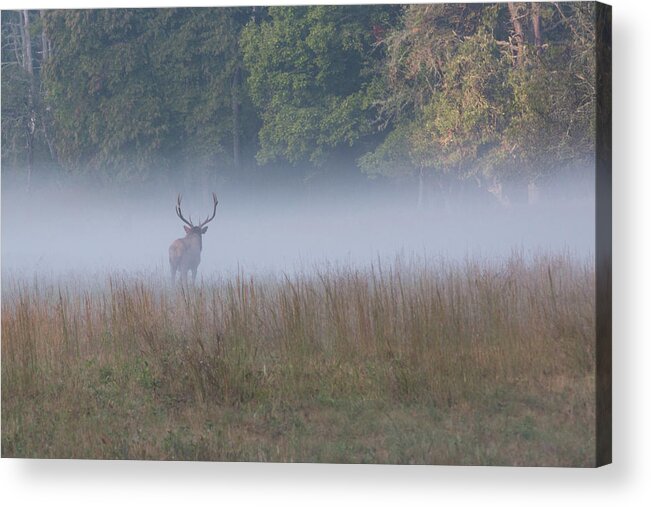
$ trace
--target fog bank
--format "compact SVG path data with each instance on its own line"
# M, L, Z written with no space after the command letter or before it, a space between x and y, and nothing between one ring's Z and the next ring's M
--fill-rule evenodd
M258 196L245 190L215 189L219 199L216 218L209 224L204 239L199 276L227 276L239 269L248 272L274 272L308 268L323 262L366 265L377 260L391 259L397 255L460 259L468 256L487 258L509 255L515 250L527 253L564 251L581 256L593 255L594 249L594 192L584 188L568 193L566 185L557 185L565 190L562 196L550 191L535 204L515 203L508 207L471 196L459 197L444 206L433 195L422 209L417 208L413 195L386 187L366 193L358 189L339 192L335 189L313 190L299 199L277 191ZM145 193L131 192L128 198L116 192L101 192L82 189L42 189L30 193L2 186L2 272L21 275L50 274L73 270L94 272L108 270L147 271L168 269L168 247L173 240L184 235L182 223L175 214L176 191L172 190ZM210 189L197 189L183 196L183 214L198 223L211 211Z

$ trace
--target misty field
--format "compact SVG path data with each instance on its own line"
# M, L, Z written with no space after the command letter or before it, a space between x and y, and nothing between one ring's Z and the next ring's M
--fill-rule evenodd
M515 253L504 260L429 261L399 258L389 264L378 262L365 268L325 265L293 274L239 275L204 280L188 290L171 287L162 274L111 273L94 276L44 278L4 275L2 293L2 457L381 463L593 466L595 445L594 408L594 265L566 254L544 255L531 259Z

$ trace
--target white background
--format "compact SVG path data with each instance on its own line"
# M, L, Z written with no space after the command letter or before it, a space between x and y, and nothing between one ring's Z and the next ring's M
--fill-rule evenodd
M536 469L418 466L296 465L29 460L0 460L0 499L7 505L43 504L48 505L165 505L223 503L269 505L355 503L361 505L405 505L424 502L446 505L518 506L553 505L651 505L650 393L651 343L649 292L651 281L649 274L650 245L651 167L648 152L651 142L649 123L649 68L651 44L651 4L640 0L613 0L614 112L614 213L614 339L614 464L598 469ZM12 0L3 3L3 8L86 7L133 7L134 3L118 1L19 2ZM214 1L137 1L137 6L216 5Z

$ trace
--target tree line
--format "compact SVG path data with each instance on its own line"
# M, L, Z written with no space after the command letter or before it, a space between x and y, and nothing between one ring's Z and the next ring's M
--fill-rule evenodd
M595 40L599 22L593 3L508 3L492 4L366 5L212 8L2 11L2 173L19 173L29 187L38 169L119 185L220 173L234 181L255 174L273 175L289 169L293 178L303 181L330 171L417 182L419 201L429 186L447 190L459 184L484 189L499 199L507 199L502 186L513 183L525 189L553 175L574 170L594 157L596 86Z

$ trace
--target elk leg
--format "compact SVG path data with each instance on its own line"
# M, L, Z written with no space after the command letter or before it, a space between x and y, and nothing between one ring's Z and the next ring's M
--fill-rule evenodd
M192 270L192 280L194 286L196 279L197 270L196 268Z
M175 285L175 283L177 267L173 265L170 265L171 277L171 281L172 285Z

